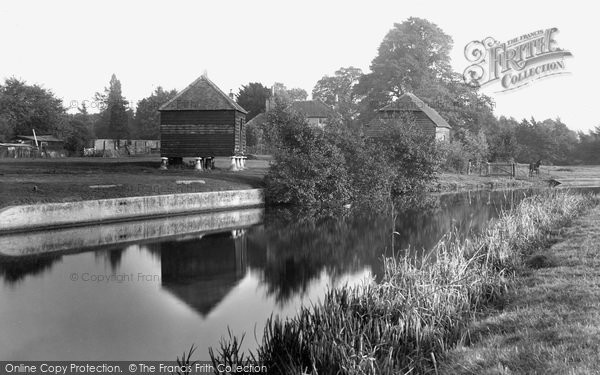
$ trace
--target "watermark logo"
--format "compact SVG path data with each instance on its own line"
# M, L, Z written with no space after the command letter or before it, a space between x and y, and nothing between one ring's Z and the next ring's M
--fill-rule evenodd
M499 86L498 92L502 92L517 89L539 79L568 73L564 59L573 55L569 51L559 48L555 39L558 29L553 27L545 30L539 30L512 39L506 42L502 43L491 37L486 38L480 41L473 41L466 46L464 52L465 58L473 64L464 69L463 77L466 83L475 87Z

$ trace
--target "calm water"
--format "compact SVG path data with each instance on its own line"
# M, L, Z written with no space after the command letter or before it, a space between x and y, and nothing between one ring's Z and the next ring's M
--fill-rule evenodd
M246 332L245 346L252 349L261 335L264 322L271 314L292 315L300 305L317 301L329 286L359 283L367 277L379 277L382 272L382 256L391 254L392 218L358 212L342 217L314 217L306 213L298 214L282 211L265 213L259 209L236 211L33 233L0 236L0 249L6 256L0 258L0 360L171 360L193 344L198 346L198 359L208 359L207 347L216 346L229 327L236 334ZM431 248L443 234L455 226L464 234L481 229L504 208L518 203L526 193L521 191L453 194L437 196L435 208L420 212L401 212L396 216L395 229L399 234L394 238L396 251L409 247L415 252ZM42 250L51 252L44 255L36 254Z

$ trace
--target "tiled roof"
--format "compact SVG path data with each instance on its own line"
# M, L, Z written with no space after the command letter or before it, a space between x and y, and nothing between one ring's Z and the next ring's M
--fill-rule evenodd
M185 110L236 110L245 114L248 112L239 105L220 89L207 77L203 75L177 94L175 97L160 107L158 111Z
M411 93L405 93L394 102L387 105L379 110L381 112L415 111L421 111L425 113L437 127L451 128L447 121L439 115L439 113L430 107L420 99Z
M291 107L296 111L302 114L308 118L326 118L330 116L333 112L331 108L326 105L326 104L319 100L311 100L307 101L295 101L291 103Z
M267 120L267 116L266 113L263 112L259 114L246 123L247 126L251 126L260 125L264 124Z

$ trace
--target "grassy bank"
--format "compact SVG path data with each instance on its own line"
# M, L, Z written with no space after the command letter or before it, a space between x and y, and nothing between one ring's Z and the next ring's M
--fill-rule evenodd
M538 179L514 179L506 177L486 177L473 174L471 175L452 173L439 173L437 184L433 187L433 191L440 192L467 191L478 190L495 189L528 188L541 186L545 187L549 185L544 180Z
M261 160L249 160L247 164L249 169L239 172L229 172L229 158L217 158L215 170L200 172L190 169L172 169L165 171L159 170L160 157L147 157L117 158L76 158L54 159L0 159L0 208L11 205L85 200L166 194L245 189L261 187L267 164Z
M410 373L436 373L438 360L457 343L465 340L468 326L482 309L502 300L511 286L515 272L523 267L525 257L547 241L552 230L562 226L590 204L590 198L558 192L549 192L525 200L513 211L505 213L483 233L470 241L462 242L450 235L440 242L432 253L436 259L417 260L408 258L386 260L386 274L380 282L371 282L356 288L343 288L330 291L321 302L311 307L302 308L294 318L284 320L274 317L268 321L260 347L246 358L239 350L238 341L234 338L223 342L221 348L210 354L214 361L221 363L250 361L260 361L269 368L269 373L359 374Z
M529 266L520 277L518 286L507 297L508 303L500 309L491 311L470 326L471 336L469 341L451 351L446 359L441 373L454 374L600 374L600 205L576 219L570 227L554 233L553 246L541 249L528 259Z

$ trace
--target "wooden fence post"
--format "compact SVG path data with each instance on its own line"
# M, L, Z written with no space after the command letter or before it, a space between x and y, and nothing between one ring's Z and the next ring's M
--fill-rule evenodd
M514 163L512 163L512 178L515 178L516 176L516 164Z

